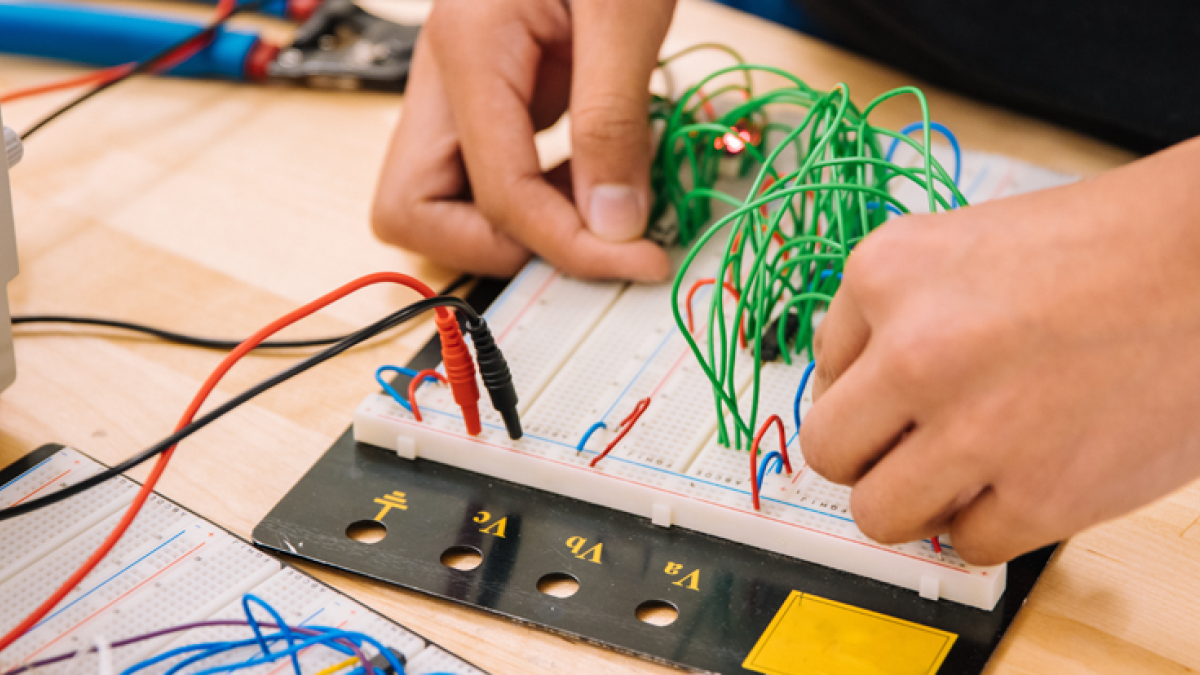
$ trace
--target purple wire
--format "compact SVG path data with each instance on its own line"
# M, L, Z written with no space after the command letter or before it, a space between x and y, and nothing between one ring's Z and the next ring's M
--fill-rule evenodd
M249 622L242 620L213 620L184 624L144 634L115 641L110 645L113 649L174 633L190 630L196 628L230 626L250 626ZM16 675L33 669L58 663L75 657L80 652L76 651L63 654L20 666L5 673L5 675ZM374 675L375 668L354 643L346 639L338 639L348 647L359 660L366 675ZM291 631L311 636L321 635L322 631L296 626L291 627ZM279 625L270 622L258 622L260 626L279 629ZM95 646L86 651L89 653L96 651Z

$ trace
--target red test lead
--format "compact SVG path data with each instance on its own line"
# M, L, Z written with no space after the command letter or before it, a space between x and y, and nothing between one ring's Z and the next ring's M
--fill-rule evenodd
M440 310L434 320L440 337L444 369L456 403L460 407L467 432L474 437L481 432L481 427L478 403L480 395L476 381L474 361L463 337L458 321L452 312Z

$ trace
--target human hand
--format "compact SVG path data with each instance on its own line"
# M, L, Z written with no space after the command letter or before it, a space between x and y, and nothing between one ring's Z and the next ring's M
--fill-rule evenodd
M674 0L572 0L444 0L438 0L418 42L401 120L383 167L373 209L373 228L380 239L421 253L445 265L491 275L511 275L535 252L570 275L655 281L666 279L670 269L665 252L642 236L649 207L649 80L673 12ZM544 174L539 167L533 135L556 121L570 108L573 161Z
M850 255L843 283L816 335L816 402L802 425L801 447L812 468L834 482L854 485L850 509L861 531L882 543L897 543L949 532L956 550L968 563L996 564L1136 508L1200 476L1200 211L1193 198L1200 172L1200 138L1092 180L944 214L900 219L873 233Z

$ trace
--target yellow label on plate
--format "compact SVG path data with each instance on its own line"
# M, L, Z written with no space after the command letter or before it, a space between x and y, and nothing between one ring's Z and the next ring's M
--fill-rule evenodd
M936 673L957 638L955 634L814 596L793 591L780 609L743 664L743 668L771 675L930 675Z

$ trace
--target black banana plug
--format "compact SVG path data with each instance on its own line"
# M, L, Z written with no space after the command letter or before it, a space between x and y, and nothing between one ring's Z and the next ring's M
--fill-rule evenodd
M468 319L465 326L471 337L481 378L489 394L493 406L502 417L510 438L516 440L522 437L523 433L517 409L518 399L507 362L493 337L486 321L481 317L477 319Z

